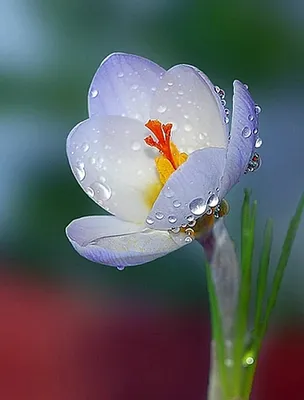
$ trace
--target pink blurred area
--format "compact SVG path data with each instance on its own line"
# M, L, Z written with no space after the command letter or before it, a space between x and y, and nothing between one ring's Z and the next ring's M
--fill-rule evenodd
M130 307L109 306L108 299L93 301L67 289L58 290L38 282L2 275L0 281L0 398L6 400L193 400L202 400L206 392L209 358L209 328L208 317L200 312L185 310L178 313L171 311L139 313ZM259 400L268 399L300 399L303 376L302 362L304 355L303 333L289 332L283 334L276 333L265 347L258 370L255 398Z

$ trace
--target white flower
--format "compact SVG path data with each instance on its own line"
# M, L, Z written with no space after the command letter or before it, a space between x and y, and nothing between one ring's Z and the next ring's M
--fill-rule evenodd
M260 109L253 101L246 86L235 80L231 131L229 135L229 112L225 107L224 92L213 85L205 75L195 67L187 65L177 65L167 71L149 60L137 56L120 53L115 53L106 58L101 64L94 77L89 92L88 102L89 118L79 124L71 131L67 140L67 154L73 172L80 185L95 202L114 215L84 217L71 222L66 230L67 236L74 247L81 255L92 261L118 267L142 264L163 256L191 242L197 234L211 228L217 213L224 214L222 199L245 171L255 169L259 163L258 155L254 151L255 145L259 146L258 129L258 116Z

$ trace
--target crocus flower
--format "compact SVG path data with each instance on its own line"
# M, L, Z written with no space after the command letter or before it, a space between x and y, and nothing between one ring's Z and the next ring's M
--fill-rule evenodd
M260 109L252 99L247 86L238 81L234 81L233 110L231 128L229 133L229 111L226 107L225 92L211 83L207 76L195 67L188 65L176 65L167 71L153 62L138 56L114 52L101 63L94 77L89 90L88 100L89 118L76 126L70 133L67 140L67 154L71 168L79 184L94 201L113 215L91 216L73 220L66 229L67 236L74 247L81 255L92 261L120 268L146 263L180 248L211 229L216 219L227 213L227 203L222 199L245 172L255 170L259 164L259 155L253 150L262 144L258 134L258 116Z

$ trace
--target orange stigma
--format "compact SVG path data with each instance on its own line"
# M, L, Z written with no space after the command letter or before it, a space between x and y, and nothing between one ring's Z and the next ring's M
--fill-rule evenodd
M144 139L147 145L157 148L162 155L169 161L174 169L177 169L178 166L175 161L172 152L171 132L173 124L169 123L167 124L163 124L158 120L150 120L144 125L153 133L157 140L156 140L150 135Z

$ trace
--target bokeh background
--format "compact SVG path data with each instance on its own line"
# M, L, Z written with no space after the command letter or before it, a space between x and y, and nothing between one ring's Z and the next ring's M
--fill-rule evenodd
M183 62L195 65L201 69L231 97L232 81L237 78L247 83L255 100L262 106L261 127L263 167L249 175L227 196L232 208L226 224L238 246L240 227L240 211L244 187L251 187L259 205L258 212L256 253L260 248L264 222L268 216L275 220L273 260L277 259L289 221L304 187L303 162L304 138L303 124L304 60L304 4L299 0L280 1L270 0L240 1L162 0L2 0L0 18L0 131L1 139L0 182L0 398L7 400L54 400L203 399L207 382L209 355L209 323L203 252L195 244L147 265L122 271L94 264L82 259L75 253L65 237L64 228L74 218L103 212L82 191L72 176L65 154L65 139L73 126L87 117L86 98L91 78L102 59L113 51L123 51L142 55L166 67ZM272 325L259 366L255 392L258 399L303 399L304 313L303 223L297 236Z

